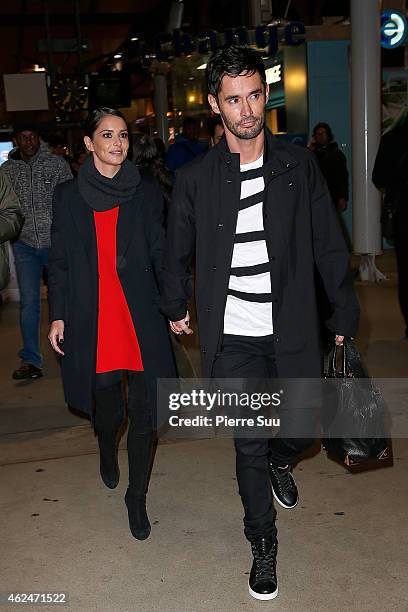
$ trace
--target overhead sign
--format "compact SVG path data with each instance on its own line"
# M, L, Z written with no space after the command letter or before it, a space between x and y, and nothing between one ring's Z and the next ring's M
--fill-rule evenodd
M260 25L251 31L244 27L226 29L223 33L212 30L202 32L195 37L180 30L175 30L171 33L158 33L155 38L155 48L156 56L159 61L166 61L172 57L179 57L183 55L189 55L195 51L203 55L212 54L219 46L237 44L244 45L253 44L266 55L274 56L278 51L280 41L284 40L285 44L289 46L296 46L305 43L305 25L301 22L291 22L282 27L275 25Z
M397 11L388 10L381 13L381 46L387 49L391 49L396 48L403 44L407 38L408 28L407 20L404 15Z

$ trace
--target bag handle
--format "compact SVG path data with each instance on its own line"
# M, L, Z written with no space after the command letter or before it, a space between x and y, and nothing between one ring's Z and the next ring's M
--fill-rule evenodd
M349 338L344 338L343 345L342 347L337 346L333 341L333 346L327 358L327 369L324 374L328 377L341 377L345 378L351 376L361 378L367 378L368 375L362 363L360 354L354 342ZM342 349L342 365L341 370L337 370L337 360L340 348Z

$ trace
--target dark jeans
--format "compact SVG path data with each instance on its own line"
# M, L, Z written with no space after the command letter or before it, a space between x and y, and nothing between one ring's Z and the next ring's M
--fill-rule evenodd
M269 535L276 536L275 518L276 514L273 504L268 466L268 455L276 466L293 465L300 454L313 444L314 438L285 438L285 430L293 432L293 424L285 417L278 437L272 438L235 438L236 462L236 469L239 491L245 512L244 521L244 532L247 539L252 540ZM251 338L224 336L222 350L215 362L213 372L214 378L268 379L277 377L273 336L262 338ZM311 413L294 411L293 418L311 420ZM291 416L290 412L286 417Z
M19 357L25 362L41 368L43 364L42 357L40 350L40 308L41 298L40 294L43 271L48 265L49 248L35 248L28 245L21 241L17 240L13 245L13 250L20 295L20 325L23 342L23 347L19 352Z

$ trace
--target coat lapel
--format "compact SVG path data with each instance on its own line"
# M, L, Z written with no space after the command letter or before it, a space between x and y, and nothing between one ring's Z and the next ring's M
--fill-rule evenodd
M117 268L122 267L121 264L125 257L130 244L136 233L135 230L138 215L140 214L140 203L142 200L141 188L140 185L133 199L119 206L119 213L117 227Z
M97 250L95 224L92 209L87 204L80 194L78 189L77 197L71 200L70 203L71 212L74 222L74 224L81 238L81 241L90 260L96 257Z

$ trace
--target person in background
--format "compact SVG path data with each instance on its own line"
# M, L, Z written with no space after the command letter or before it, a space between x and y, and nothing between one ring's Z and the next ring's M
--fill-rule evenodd
M66 143L62 137L58 135L51 135L48 139L48 147L50 152L55 155L63 157L67 157L67 147Z
M82 165L86 160L88 156L88 153L85 148L81 146L76 149L73 159L71 161L70 165L73 176L76 177L78 174L79 170Z
M214 116L216 117L211 117L209 124L210 138L210 147L213 147L219 144L224 134L224 127L221 119L219 115Z
M199 129L199 125L196 119L192 117L186 117L183 122L182 133L177 136L175 142L168 149L166 157L166 165L169 170L173 172L199 155L204 152L205 148L198 140Z
M152 138L156 146L158 154L164 165L165 163L166 151L166 147L163 141L160 137L157 136Z
M0 174L6 175L10 181L19 200L25 219L20 236L12 245L20 294L20 324L23 342L23 346L19 352L22 364L13 373L14 380L35 379L43 376L43 360L40 350L40 327L41 281L44 270L48 265L52 216L52 201L55 185L73 178L69 166L61 156L54 155L40 148L40 139L38 129L33 124L19 125L14 132L16 146L10 153L7 161L0 168Z
M157 180L162 191L167 212L170 203L173 183L171 174L164 164L163 159L158 149L155 139L146 134L140 133L133 134L133 157L132 161L136 165L143 176L150 176Z
M141 541L149 536L151 528L146 509L146 497L155 446L156 385L159 378L172 378L176 374L166 321L159 310L159 289L161 281L164 232L162 221L163 197L156 183L142 176L137 167L126 159L129 147L128 130L124 116L116 109L101 107L91 112L86 123L84 142L91 153L80 168L77 179L58 186L55 195L49 273L50 330L48 336L53 349L62 357L61 364L64 391L67 404L93 417L100 451L100 475L105 485L112 490L119 484L119 471L117 457L118 434L124 419L123 374L127 378L128 388L127 410L129 418L127 446L129 467L129 483L125 497L131 534Z
M330 194L338 212L342 212L346 210L349 196L348 173L346 160L345 156L340 150L330 127L327 123L321 122L314 127L312 134L312 138L309 144L309 148L315 153L322 173L327 183Z
M373 171L372 180L376 187L385 191L385 197L395 210L393 218L393 238L397 262L398 280L398 292L400 308L405 322L405 329L404 338L408 341L408 117L406 113L392 129L382 136Z
M9 269L8 255L6 247L6 242L16 237L21 229L24 219L18 199L9 181L5 175L0 175L0 306L2 302L1 291L6 288L9 281L10 270Z

